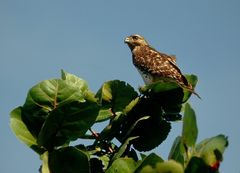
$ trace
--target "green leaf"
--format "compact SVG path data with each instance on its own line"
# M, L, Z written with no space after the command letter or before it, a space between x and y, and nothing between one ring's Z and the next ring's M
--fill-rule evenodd
M178 103L178 104L186 102L188 100L192 93L189 91L183 88L182 88L174 82L168 81L160 81L140 88L140 93L141 93L145 95L151 96L151 97L155 95L155 96L159 98L160 96L165 102L170 103ZM192 85L194 89L197 83L198 79L196 75L190 74L192 75L185 75L186 78L191 85Z
M139 89L141 93L148 97L152 98L156 100L162 104L166 105L181 104L184 95L183 94L183 89L173 82L164 82L160 81L149 85L145 85L145 86Z
M125 82L117 80L112 80L114 81L109 81L104 83L103 85L97 93L97 97L101 100L103 106L106 108L106 105L108 108L112 108L112 111L115 112L123 112L123 111L131 102L133 100L137 98L138 94L130 85L125 83Z
M100 161L101 159L103 166L104 171L108 166L110 161L109 156L105 155L104 155L100 157L99 158Z
M125 113L127 114L129 112L136 106L140 99L138 96L137 98L133 100L125 107L124 112Z
M157 173L157 171L153 169L150 165L148 165L144 167L140 172L141 173Z
M184 146L185 144L188 147L193 147L195 144L197 139L198 133L197 122L194 110L191 108L190 104L186 103L185 105L183 121L182 138Z
M128 145L129 145L130 141L134 140L135 139L139 137L131 137L127 139L120 147L117 153L115 153L112 159L112 161L114 161L122 156L123 154L126 150Z
M48 152L46 152L41 155L42 162L41 171L38 172L45 173L50 173L48 162Z
M68 82L64 80L56 79L52 79L54 80L46 80L39 83L30 89L25 104L23 105L22 112L22 118L29 130L33 135L33 136L37 137L41 129L43 124L50 113L52 111L58 107L65 104L69 104L69 103L78 101L79 102L85 102L84 95L80 89Z
M113 114L109 108L103 109L105 108L101 108L98 115L96 119L96 122L100 122L105 121L111 118L112 116L113 118Z
M62 78L62 80L66 80L71 86L74 86L83 92L87 91L88 89L88 85L86 81L72 74L68 73L63 70L61 70Z
M212 166L223 159L222 156L225 150L228 145L228 140L226 136L222 135L219 135L214 137L206 139L199 143L196 147L196 151L197 155L199 155L208 165Z
M162 162L157 164L156 167L157 172L166 173L184 173L183 166L179 163L173 160L168 160L170 161Z
M151 90L155 93L164 92L169 91L180 87L174 82L164 82L160 81L158 82L153 83L151 84L143 86L145 87L140 88L140 90L142 93L149 92L149 90Z
M91 158L90 161L90 172L93 173L102 173L103 172L103 168L104 166L102 162L102 161L97 158Z
M194 89L195 87L196 86L198 81L198 77L196 75L190 74L192 75L185 75L185 76L188 81L192 86ZM183 103L184 103L188 100L192 93L189 91L185 89L184 88L184 92Z
M129 158L120 158L116 160L115 160L111 166L106 170L106 173L133 173L136 167L136 163L133 159Z
M29 147L34 146L32 145L37 145L36 138L33 137L29 131L26 126L23 122L21 118L21 107L18 107L11 111L10 116L10 126L12 130L18 139L24 143Z
M164 160L160 157L154 153L150 153L152 154L149 154L147 157L146 156L140 164L135 171L135 173L139 172L148 165L152 167L153 168L155 168L157 163L163 162Z
M85 173L90 173L90 171L89 156L85 152L75 148L76 147L67 147L56 150L55 150L49 153L49 159L48 163L49 167L51 173L74 173L78 172Z
M85 102L71 102L71 103L60 106L52 111L47 118L39 134L38 140L38 144L44 146L49 149L55 146L63 145L64 144L72 140L75 140L80 137L84 135L91 126L93 125L98 114L99 108L98 104L94 102L86 100Z
M182 148L183 148L182 143L182 138L183 137L180 136L176 137L176 138L173 144L168 157L169 161L171 159L176 161L182 164L183 166L184 162L184 158Z
M134 129L131 135L134 136L139 136L139 138L138 138L132 142L135 149L136 149L139 151L148 151L153 149L159 145L165 140L168 135L168 134L170 131L171 127L170 123L163 120L161 120L150 117L151 118L139 122Z
M209 166L207 165L206 164L203 160L203 159L196 157L192 157L187 166L185 170L185 173L216 173L216 172L211 170Z

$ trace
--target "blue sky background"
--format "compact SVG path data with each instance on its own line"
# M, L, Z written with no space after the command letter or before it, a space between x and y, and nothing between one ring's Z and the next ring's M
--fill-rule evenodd
M160 1L146 1L142 0L122 1L112 1L108 0L96 1L79 1L75 0L67 1L60 0L56 1L12 0L0 0L0 77L1 81L0 90L1 97L0 102L1 107L0 112L0 171L10 173L21 172L28 173L37 172L41 163L37 154L18 141L9 128L9 112L15 107L24 103L28 89L43 79L60 78L60 68L87 80L91 89L96 92L104 81L115 79L124 80L136 88L144 83L132 65L130 51L123 41L126 36L135 33L143 34L153 47L160 51L177 56L177 62L184 73L193 73L199 76L199 83L196 89L203 99L199 100L196 96L191 98L191 103L197 114L199 130L199 141L207 137L211 137L221 133L225 134L229 137L230 145L225 153L224 161L220 167L221 173L240 172L240 135L239 115L240 57L240 1L234 0L228 1L224 0L212 1L207 0L197 1L178 0ZM181 133L181 122L173 123L172 130L168 138L161 146L154 150L166 159L174 138Z

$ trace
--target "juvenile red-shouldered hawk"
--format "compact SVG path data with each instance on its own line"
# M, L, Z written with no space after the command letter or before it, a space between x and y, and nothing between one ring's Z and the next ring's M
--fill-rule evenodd
M163 53L161 53L151 47L145 39L141 36L137 34L133 34L135 35L128 36L125 40L125 44L126 42L131 50L132 54L133 63L141 75L145 83L146 84L150 84L161 80L166 81L171 81L175 82L180 86L188 90L193 93L199 97L201 97L196 93L195 93L191 84L190 84L177 66L176 61L176 57L174 56L167 55Z

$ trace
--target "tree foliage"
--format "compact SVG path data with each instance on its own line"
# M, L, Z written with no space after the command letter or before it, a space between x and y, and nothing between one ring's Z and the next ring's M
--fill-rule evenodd
M104 82L96 94L90 90L86 81L72 74L62 71L62 75L61 79L54 79L42 81L31 88L28 93L24 104L16 108L11 112L10 125L17 138L41 156L42 161L41 172L44 173L99 173L103 172L110 173L184 173L200 173L205 172L213 173L218 172L219 165L223 158L224 151L228 144L227 137L221 134L204 140L196 144L198 133L197 122L195 113L190 104L187 102L191 95L189 91L183 89L174 83L162 83L160 82L141 87L138 91L124 81L115 80ZM151 150L160 145L167 137L171 129L171 123L182 119L183 123L182 134L176 138L173 144L167 161L164 161L159 155L152 153L146 156L142 152ZM197 83L197 77L194 75L185 75L189 82L195 87ZM103 128L97 132L93 130L96 124L105 122ZM91 142L86 146L85 139Z

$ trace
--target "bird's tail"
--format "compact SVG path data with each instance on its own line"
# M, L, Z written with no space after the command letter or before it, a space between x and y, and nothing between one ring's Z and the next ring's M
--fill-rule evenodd
M189 82L188 86L182 86L183 88L189 91L195 95L200 99L202 99L199 94L195 92L191 84Z

